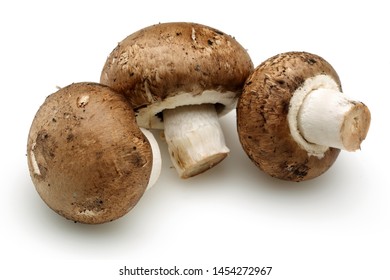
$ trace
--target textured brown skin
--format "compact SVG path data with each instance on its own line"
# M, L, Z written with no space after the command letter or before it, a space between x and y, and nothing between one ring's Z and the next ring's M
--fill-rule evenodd
M106 86L92 83L76 83L68 86L50 95L40 107L34 119L29 132L27 150L29 168L31 177L37 191L46 204L56 212L66 218L77 222L93 224L103 223L114 220L122 216L135 206L144 192L148 183L152 165L152 152L149 143L136 124L133 110L123 96L114 92ZM33 150L41 175L34 172L32 153ZM82 215L90 211L94 212L94 216ZM85 95L89 96L88 102L82 102Z
M317 55L303 52L289 52L272 57L258 66L246 82L237 106L237 127L239 138L243 148L251 160L262 170L276 178L297 182L314 178L325 172L335 161L340 151L339 149L329 148L324 157L320 159L314 156L309 156L306 151L299 146L291 136L287 119L290 100L293 94L304 82L308 78L321 74L326 74L333 78L341 89L341 85L338 75L329 63Z
M168 96L174 96L179 92L187 92L196 95L206 90L217 90L221 92L230 91L241 94L243 85L246 79L253 70L253 64L246 50L233 38L216 29L195 23L178 22L159 24L147 27L132 34L119 43L107 59L102 72L100 82L109 86L127 97L135 110L146 106L154 102L163 100Z

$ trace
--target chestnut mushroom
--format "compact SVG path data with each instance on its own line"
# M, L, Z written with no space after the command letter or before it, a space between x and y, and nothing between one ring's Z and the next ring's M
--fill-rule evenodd
M216 29L201 24L182 22L173 22L149 26L130 35L121 42L117 46L108 57L101 74L100 82L109 86L127 97L135 110L138 124L142 127L156 129L163 129L169 152L172 161L181 178L192 177L209 169L224 159L229 151L225 144L225 139L218 118L235 108L238 95L242 93L242 87L246 79L253 70L253 64L246 50L232 37Z
M370 123L370 111L363 103L348 99L342 92L340 80L336 72L329 63L317 55L305 52L287 52L270 58L258 66L246 82L237 106L237 127L239 138L243 148L251 160L262 170L274 177L287 180L298 181L307 180L318 176L326 171L334 163L341 149L351 151L359 149L361 143L367 135Z
M149 184L154 184L160 172L160 157L157 142L152 138L147 139L137 126L133 110L125 98L106 86L94 83L75 83L61 89L47 97L36 113L29 132L27 147L28 164L31 177L37 191L45 203L56 212L66 218L77 222L93 224L103 223L114 220L124 215L134 207L142 196ZM151 132L146 132L147 136L152 136Z

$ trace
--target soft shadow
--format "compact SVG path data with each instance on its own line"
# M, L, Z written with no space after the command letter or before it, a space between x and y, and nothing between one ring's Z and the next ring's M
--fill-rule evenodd
M19 202L15 220L15 230L28 232L31 242L38 243L33 246L39 246L60 254L57 250L61 250L64 256L80 252L80 258L104 258L112 256L117 257L126 252L120 252L124 243L131 247L138 247L137 241L143 236L142 222L145 216L142 211L143 206L141 201L128 213L124 216L114 221L101 224L94 225L78 223L68 220L56 213L47 206L39 196L28 176L16 179L14 194L12 199L18 198Z

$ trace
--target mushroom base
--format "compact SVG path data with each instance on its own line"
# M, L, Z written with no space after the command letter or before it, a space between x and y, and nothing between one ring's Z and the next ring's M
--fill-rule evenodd
M180 177L184 179L192 177L202 173L210 169L214 166L221 162L221 161L227 157L228 153L229 152L220 152L222 153L215 154L208 157L186 168L187 169L182 171L184 172L179 172Z
M167 143L170 156L173 164L181 178L188 178L204 172L222 161L230 151L225 145L225 141L215 108L213 104L203 104L201 105L182 106L171 110L164 110L163 113L165 129L164 132Z
M362 103L348 99L345 95L338 91L319 88L309 93L300 107L297 120L299 130L306 141L327 147L331 147L349 151L354 151L360 148L361 143L366 137L370 123L370 112L367 107Z

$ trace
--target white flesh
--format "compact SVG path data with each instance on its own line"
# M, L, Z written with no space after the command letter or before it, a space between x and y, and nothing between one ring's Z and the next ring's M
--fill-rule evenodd
M34 149L36 145L35 141L32 145L30 153L30 157L31 163L33 170L33 172L37 175L41 175L41 174L38 163L35 156Z
M213 104L203 104L201 105L192 105L176 107L175 109L168 109L163 111L164 127L164 132L167 143L170 156L173 164L182 179L194 176L207 170L225 158L230 150L226 147L223 133L220 126L217 113Z
M237 93L229 91L223 92L215 90L206 90L197 94L183 92L177 93L173 96L170 96L161 101L153 99L152 95L146 91L150 104L146 107L137 110L136 114L137 122L140 127L155 129L164 129L164 123L159 116L162 111L168 109L173 109L177 107L189 105L214 104L220 104L218 115L222 116L226 114L236 107L237 97ZM146 89L149 88L145 85Z
M368 130L370 121L370 114L368 109L363 103L350 100L343 94L339 90L336 83L328 76L320 75L305 81L303 86L296 91L290 102L290 109L288 117L290 129L295 140L312 155L321 158L329 147L350 151L359 150L361 142L364 140Z
M340 92L327 89L319 89L311 92L305 99L298 115L298 123L299 129L304 138L309 142L349 151L353 151L360 148L360 144L363 139L360 139L365 130L368 129L365 124L366 114L364 111L365 106L362 103L349 100Z
M159 146L153 134L148 130L144 128L140 128L143 133L148 140L150 144L152 149L153 159L152 169L149 180L146 190L150 189L157 181L160 175L161 171L162 160L161 159L161 155L160 151Z

